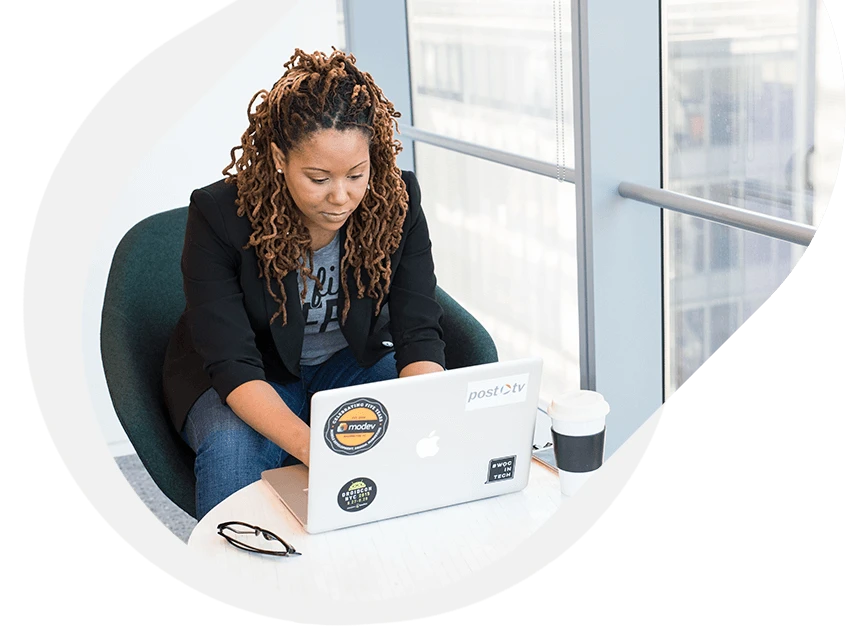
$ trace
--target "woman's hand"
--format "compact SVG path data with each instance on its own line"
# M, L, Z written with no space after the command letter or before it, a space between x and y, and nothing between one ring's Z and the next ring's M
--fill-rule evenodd
M428 361L419 361L417 362L413 362L405 366L400 372L399 377L404 377L418 375L444 371L443 367L439 363Z
M254 429L309 467L309 450L310 428L297 415L292 412L271 385L265 381L253 380L240 385L229 394L226 401L235 414Z

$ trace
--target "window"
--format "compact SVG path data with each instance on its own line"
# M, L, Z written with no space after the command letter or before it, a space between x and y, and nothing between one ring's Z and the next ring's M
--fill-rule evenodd
M710 330L709 347L709 355L715 352L729 337L737 328L737 307L735 303L727 303L714 305L710 307L710 317L709 326Z
M678 336L685 341L676 344L675 368L679 370L675 378L684 382L705 360L704 341L704 310L700 308L693 308L676 312L676 327Z
M344 0L336 0L336 22L337 42L336 47L340 50L346 50L346 21L344 11Z
M502 360L538 355L544 358L541 398L547 400L555 390L578 388L580 380L577 270L575 232L575 186L561 183L549 178L418 143L416 149L416 168L423 194L422 200L430 232L439 285L477 318L492 335Z
M738 104L734 87L733 73L731 68L713 68L710 79L710 140L713 145L727 145L731 143L738 130Z
M575 185L417 142L415 146L415 169L420 180L431 237L439 285L480 320L493 337L501 359L540 355L545 361L540 397L547 400L553 391L580 387L575 198ZM560 51L554 46L553 4L547 0L497 0L482 3L465 0L447 3L430 0L408 0L407 6L414 127L550 163L557 163L561 147L557 141L556 104L564 110L564 163L573 164L572 87L567 79L564 97L556 98L554 67L559 63L570 77L569 5L561 1L564 40Z
M435 0L408 0L407 5L414 126L421 129L552 163L557 163L555 67L559 61L554 53L553 3L548 0L493 0L485 2L458 0L447 3ZM561 2L563 16L561 23L564 34L559 60L565 71L564 95L558 104L563 108L565 132L564 161L570 167L574 162L569 2Z
M432 96L436 98L461 101L464 93L462 70L462 63L461 48L454 44L441 42L437 43L425 42L418 42L418 54L422 61L421 66L422 72L416 87L417 92L422 95Z
M666 0L661 4L665 15L665 141L669 158L665 164L665 188L806 224L818 224L834 185L843 141L843 77L832 29L819 0L745 0L729 3L716 0ZM665 331L667 350L666 393L671 394L782 283L802 254L804 247L665 211L667 325Z

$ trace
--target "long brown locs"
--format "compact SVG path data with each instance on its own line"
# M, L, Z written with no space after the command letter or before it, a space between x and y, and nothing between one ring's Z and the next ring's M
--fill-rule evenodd
M285 154L317 130L333 128L339 130L360 129L369 135L371 175L368 192L348 221L341 265L342 278L350 267L353 271L359 299L366 294L381 308L391 274L390 256L399 246L408 205L408 197L395 156L403 149L394 136L399 115L369 74L358 69L353 55L335 50L329 55L319 52L308 54L297 48L289 61L284 64L286 71L270 91L262 90L253 96L248 107L249 126L242 136L240 145L231 150L231 161L223 171L227 182L238 185L238 216L248 216L254 230L247 246L255 247L259 263L259 274L279 307L271 322L281 314L283 325L287 324L286 295L276 293L271 283L292 271L315 281L308 262L312 257L311 238L296 209L283 175L278 173L272 159L271 142L275 143ZM345 299L342 320L346 320L350 303L347 282L341 281ZM362 268L366 270L368 286L362 282Z

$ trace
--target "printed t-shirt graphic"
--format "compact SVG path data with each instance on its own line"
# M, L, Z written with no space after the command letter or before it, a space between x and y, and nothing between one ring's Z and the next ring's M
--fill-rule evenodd
M340 237L338 232L329 244L314 252L313 274L320 280L321 289L317 289L317 283L310 278L306 279L307 292L305 301L302 306L305 325L303 345L300 363L304 365L321 364L338 351L349 346L340 328L338 313L339 304L340 276L339 267ZM298 290L303 291L302 278L298 276Z

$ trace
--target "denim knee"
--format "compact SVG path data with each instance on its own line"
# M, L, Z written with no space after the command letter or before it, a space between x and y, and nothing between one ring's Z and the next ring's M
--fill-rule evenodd
M234 429L217 429L207 434L198 447L195 463L197 517L200 519L216 505L240 489L260 479L263 471L279 467L288 456L286 452L263 436L242 422L243 428L239 426Z
M214 389L209 389L195 403L189 412L182 434L183 438L196 453L194 469L196 481L196 502L197 518L201 519L213 507L238 490L260 479L262 471L280 467L289 455L274 443L253 429L232 411L230 407L222 403L219 396Z

